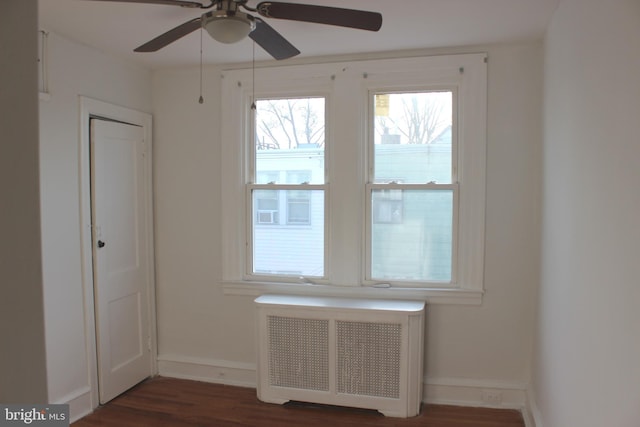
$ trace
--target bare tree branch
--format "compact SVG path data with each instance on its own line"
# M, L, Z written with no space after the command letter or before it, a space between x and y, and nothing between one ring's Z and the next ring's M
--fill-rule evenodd
M303 144L316 144L320 146L324 145L324 118L320 119L318 114L324 114L324 110L318 112L318 105L313 103L314 98L299 98L297 99L281 99L263 100L257 102L258 112L256 116L256 136L257 140L256 145L257 149L280 148L296 148ZM263 142L266 137L271 143Z

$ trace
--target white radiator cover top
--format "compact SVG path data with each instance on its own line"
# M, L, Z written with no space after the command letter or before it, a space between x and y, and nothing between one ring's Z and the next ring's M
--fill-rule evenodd
M420 411L422 393L425 302L367 299L265 295L255 299L258 315L258 398L262 401L281 404L290 400L375 409L388 416L405 417L417 415Z

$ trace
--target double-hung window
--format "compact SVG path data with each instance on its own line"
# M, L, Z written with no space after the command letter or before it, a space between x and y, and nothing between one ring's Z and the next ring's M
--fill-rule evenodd
M318 96L299 96L284 98L260 98L255 101L255 111L252 117L253 139L248 155L249 172L247 190L249 195L247 207L252 213L248 222L249 236L248 272L250 276L268 279L274 277L323 277L325 273L325 170L324 166L325 150L325 98Z
M223 72L221 116L223 276L225 293L258 295L264 291L370 297L378 295L381 287L395 297L427 299L431 302L479 303L483 288L486 129L486 54L457 55L267 67L254 70L231 70Z
M454 166L456 159L455 140L452 129L457 128L455 101L456 95L453 89L430 89L411 91L373 91L370 95L370 131L369 183L366 187L369 212L367 216L367 277L372 280L411 284L420 283L449 283L454 282L458 187Z

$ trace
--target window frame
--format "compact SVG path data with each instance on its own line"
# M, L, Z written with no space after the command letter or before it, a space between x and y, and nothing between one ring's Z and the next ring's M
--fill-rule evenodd
M403 86L395 85L389 88L383 84L379 88L374 85L369 86L367 104L368 108L367 123L368 134L367 143L367 182L365 186L366 213L365 220L365 270L363 283L370 285L383 281L396 286L421 288L430 287L448 287L457 285L458 269L458 247L460 243L458 239L459 217L459 195L460 187L458 177L459 164L458 153L458 125L459 121L458 100L458 86L444 85L431 85L423 86L409 83ZM377 190L417 190L452 191L452 241L451 274L450 281L410 281L399 279L373 278L372 256L373 224L373 192ZM401 182L397 179L387 183L375 182L381 179L376 177L375 146L375 96L382 94L434 93L443 92L452 93L452 118L451 173L450 182L440 184L436 182L421 183Z
M222 174L226 182L222 187L222 282L225 295L246 295L257 296L266 292L306 295L326 295L352 297L382 297L426 300L431 303L454 304L481 304L483 291L487 96L486 53L372 60L268 67L258 69L255 75L256 95L262 98L325 95L325 177L325 278L311 280L315 286L297 278L247 277L246 217L248 172L246 144L242 143L254 131L243 126L250 114L246 109L253 96L252 69L222 70L221 144ZM368 158L371 154L367 121L371 90L401 91L411 86L422 88L455 88L458 94L457 159L457 181L449 185L459 186L457 201L458 205L457 259L458 267L455 285L432 284L416 287L397 284L389 288L366 280L366 234L365 217L368 204Z
M324 155L323 183L319 184L303 183L296 184L288 182L288 177L286 172L274 183L257 183L257 151L255 146L256 124L254 111L246 117L243 127L250 129L243 144L246 145L246 157L244 161L247 165L245 213L246 221L246 227L245 244L247 249L245 255L244 280L253 281L270 281L287 282L299 280L300 275L294 274L267 274L261 273L254 268L254 226L259 225L255 223L252 213L254 209L253 202L253 190L272 190L277 192L279 203L278 207L279 219L278 223L273 225L285 230L308 229L311 224L311 212L309 212L309 223L290 223L289 218L289 193L296 190L313 191L322 191L324 200L324 229L323 276L309 276L316 280L326 280L328 264L327 250L327 241L329 232L327 202L329 194L326 160L329 143L327 137L328 117L327 112L328 96L327 92L307 91L301 88L289 90L284 95L281 91L276 96L252 92L250 98L245 100L245 107L263 99L291 99L324 98L324 110L325 142L322 148ZM309 199L309 210L311 207L312 194ZM297 169L294 172L306 172Z

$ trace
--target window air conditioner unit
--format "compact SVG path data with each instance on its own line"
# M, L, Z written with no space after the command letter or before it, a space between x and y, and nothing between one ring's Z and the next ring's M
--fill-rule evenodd
M258 210L258 223L261 224L274 224L275 222L276 212L278 211L270 210Z

